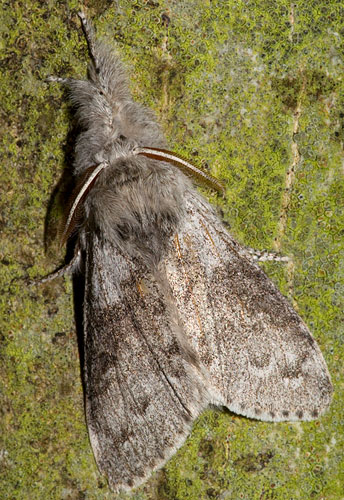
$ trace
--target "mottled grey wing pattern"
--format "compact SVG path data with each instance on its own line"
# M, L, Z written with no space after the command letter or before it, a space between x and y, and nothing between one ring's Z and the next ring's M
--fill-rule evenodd
M165 261L167 277L172 289L187 338L210 373L213 386L213 403L224 405L234 412L253 418L276 421L283 420L313 419L323 412L330 403L332 388L327 367L318 346L304 323L285 298L256 264L251 261L245 250L232 239L208 203L193 193L188 193L187 198L187 216L184 224L171 246L170 254Z
M140 262L126 257L109 242L101 242L94 233L87 243L84 329L85 333L85 394L86 414L90 439L99 469L108 476L111 487L115 490L128 489L143 482L152 471L162 466L183 442L190 429L192 422L209 403L210 399L197 356L185 342L169 292L157 273L153 274Z

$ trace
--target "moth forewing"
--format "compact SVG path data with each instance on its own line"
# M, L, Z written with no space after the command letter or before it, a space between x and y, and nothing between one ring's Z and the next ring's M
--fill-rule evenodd
M272 421L314 419L324 411L330 403L332 390L328 369L318 346L304 323L285 298L261 270L229 235L210 206L196 194L190 192L187 196L187 220L179 232L177 245L167 258L168 274L185 332L189 341L210 373L215 395L221 394L218 404L224 404L232 411L253 418Z

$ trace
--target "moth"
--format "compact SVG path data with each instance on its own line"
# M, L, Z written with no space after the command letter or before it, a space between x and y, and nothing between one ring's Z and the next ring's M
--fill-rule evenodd
M132 100L122 63L103 42L99 42L84 14L79 13L91 56L87 80L50 77L68 87L80 129L75 146L74 172L76 184L65 219L63 239L67 240L72 233L76 233L75 255L67 268L84 279L83 315L85 412L90 440L98 467L106 475L113 491L128 490L146 481L152 472L161 467L184 442L196 417L209 405L223 406L240 415L266 421L311 420L319 417L330 404L332 388L328 369L318 346L305 324L286 299L254 261L248 251L234 240L209 204L193 187L189 173L219 188L219 184L190 163L166 149L166 142L152 112Z

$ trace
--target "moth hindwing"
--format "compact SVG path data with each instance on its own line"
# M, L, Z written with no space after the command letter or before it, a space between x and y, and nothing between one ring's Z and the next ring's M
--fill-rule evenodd
M145 481L153 471L162 466L184 441L194 420L210 403L224 406L241 415L271 421L316 419L330 404L332 388L327 367L317 344L302 320L250 256L227 232L212 208L195 190L180 168L182 163L187 172L195 170L198 177L202 176L195 166L166 150L166 141L151 112L132 100L121 61L105 45L95 39L93 30L84 15L80 15L91 54L88 80L56 79L68 86L82 131L76 141L74 169L77 184L65 221L64 238L77 226L77 249L75 271L83 269L83 314L85 410L90 439L99 470L105 473L113 490L129 489Z

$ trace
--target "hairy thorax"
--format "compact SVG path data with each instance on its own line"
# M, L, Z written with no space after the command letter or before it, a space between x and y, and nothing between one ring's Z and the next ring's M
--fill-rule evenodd
M142 157L130 156L126 158L120 157L102 172L93 188L89 194L85 203L85 212L82 231L95 231L99 236L101 241L109 241L129 255L140 257L158 263L161 259L167 247L168 241L176 232L185 210L184 194L189 185L187 178L176 169L167 164Z

